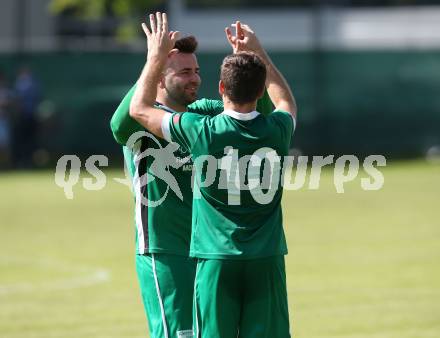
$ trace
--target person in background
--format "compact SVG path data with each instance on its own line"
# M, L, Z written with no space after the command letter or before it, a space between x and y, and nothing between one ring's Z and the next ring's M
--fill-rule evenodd
M11 134L11 117L13 102L13 97L11 89L7 86L7 82L4 75L0 70L0 169L10 167L10 156Z
M41 98L40 86L31 71L28 67L22 67L19 71L15 83L14 90L18 105L18 112L14 130L14 165L19 168L29 168L33 166L33 155L36 148L37 134L37 121L36 114Z

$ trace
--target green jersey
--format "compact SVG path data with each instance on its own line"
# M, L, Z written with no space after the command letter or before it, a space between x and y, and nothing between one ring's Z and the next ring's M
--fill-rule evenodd
M165 138L179 144L189 150L195 162L196 176L194 187L192 234L190 256L209 259L250 259L287 254L287 247L282 222L281 196L282 198L281 171L284 157L287 156L295 124L291 114L281 111L275 111L267 117L255 111L245 115L232 111L226 111L214 117L188 113L167 115L162 126Z
M191 183L193 163L185 148L169 149L169 142L153 136L138 123L129 116L129 105L135 89L135 85L127 94L113 116L111 122L111 127L114 137L119 144L125 146L135 132L142 132L142 136L136 142L131 150L124 146L124 158L132 176L135 201L136 249L137 254L154 253L164 253L189 256L189 252L191 233L192 188ZM201 99L188 106L188 112L213 116L223 112L223 102L216 100ZM266 94L259 104L266 112L270 111L270 100ZM172 112L169 108L157 103L157 107ZM169 181L174 179L176 184L172 185ZM165 170L160 178L161 168Z

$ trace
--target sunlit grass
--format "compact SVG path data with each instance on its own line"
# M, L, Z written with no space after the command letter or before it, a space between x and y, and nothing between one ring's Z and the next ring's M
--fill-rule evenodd
M440 336L440 167L419 162L403 162L389 165L383 169L385 184L379 192L361 190L360 177L346 184L345 194L337 194L333 182L333 170L323 170L320 189L313 191L304 188L297 191L285 191L283 206L289 248L287 266L290 314L294 336L300 338L329 338L333 337L356 338L436 338ZM133 208L131 194L127 187L113 181L113 177L124 177L120 171L107 171L107 186L101 191L87 191L79 184L73 188L74 198L69 201L54 181L54 172L0 174L0 336L9 338L28 337L94 337L146 337L146 324L134 268L134 253Z

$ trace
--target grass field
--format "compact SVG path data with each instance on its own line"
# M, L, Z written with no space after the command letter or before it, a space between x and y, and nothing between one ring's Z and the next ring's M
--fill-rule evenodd
M289 304L294 336L298 338L440 338L440 166L419 161L390 164L384 170L385 184L382 190L365 192L360 187L360 178L346 185L346 194L337 194L333 185L333 170L323 171L320 190L286 191L284 199L285 226L290 250L287 261ZM77 338L146 337L146 324L134 269L134 232L132 226L132 201L129 189L110 178L123 176L119 171L108 171L108 185L101 191L86 191L78 184L74 189L74 200L66 199L62 190L54 184L54 172L0 174L0 338L33 337L73 337Z

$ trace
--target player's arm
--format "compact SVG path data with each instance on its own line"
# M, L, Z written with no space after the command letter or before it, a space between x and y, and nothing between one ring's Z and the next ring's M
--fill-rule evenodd
M258 55L262 58L266 65L267 72L266 85L267 91L275 107L275 109L285 111L291 113L294 119L296 119L297 113L297 107L295 99L289 86L283 75L279 71L273 63L267 53L262 49Z
M294 118L296 118L297 110L296 102L290 88L285 79L273 63L256 36L249 26L241 23L238 20L235 25L237 35L233 36L229 27L225 28L226 35L229 42L233 48L234 52L245 51L252 51L260 57L266 65L267 72L266 83L267 91L276 109L288 112L290 112Z
M136 132L145 129L137 121L130 117L129 112L130 103L134 93L136 86L135 84L127 93L117 108L112 117L110 124L111 129L114 137L117 142L122 145L125 145L132 134Z
M157 93L157 86L166 63L169 54L172 50L174 44L178 37L178 32L168 32L167 14L156 13L156 16L150 14L151 33L145 22L141 25L147 37L149 50L146 64L143 69L137 84L130 106L130 116L156 136L163 138L162 127L162 121L166 115L169 117L172 114L156 108L154 106Z

